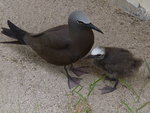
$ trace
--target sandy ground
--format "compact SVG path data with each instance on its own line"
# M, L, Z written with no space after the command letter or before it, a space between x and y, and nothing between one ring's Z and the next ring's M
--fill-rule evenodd
M71 11L77 10L81 10L87 13L91 19L92 23L93 23L103 30L105 34L103 35L95 31L95 46L99 45L104 46L111 46L122 47L128 49L134 53L138 57L145 59L145 57L150 64L150 22L142 22L112 6L111 1L109 0L63 0L0 0L0 27L2 26L7 27L6 22L8 19L12 21L22 28L26 30L31 32L36 33L61 24L67 23L67 18ZM67 79L65 75L62 67L58 67L47 63L35 54L28 46L16 45L0 44L0 112L3 113L73 113L72 109L74 104L73 101L76 101L77 97L65 95L70 92L67 83ZM142 93L141 98L139 103L133 105L133 99L134 95L126 88L119 85L117 90L110 94L102 95L98 89L103 87L107 83L100 82L89 99L89 103L94 113L128 113L124 107L119 101L124 100L131 105L139 106L141 104L149 100L150 100L150 85L147 85ZM136 76L131 79L126 79L134 88L138 92L141 87L144 83L148 74L145 65L143 64ZM87 91L89 84L98 78L97 73L90 69L91 73L86 75L82 76L83 80L81 84L85 87L85 91L82 91L84 95ZM147 106L138 113L150 113L150 106ZM1 34L0 35L0 41L8 41L12 40Z

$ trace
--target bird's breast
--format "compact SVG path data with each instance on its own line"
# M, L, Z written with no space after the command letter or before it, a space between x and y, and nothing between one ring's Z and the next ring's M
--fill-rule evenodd
M75 33L77 34L73 33L72 37L71 35L72 40L72 44L70 46L70 50L72 53L72 57L75 58L77 59L75 60L77 60L85 56L91 49L94 43L94 35L92 30L87 31L89 32L86 31L80 32Z

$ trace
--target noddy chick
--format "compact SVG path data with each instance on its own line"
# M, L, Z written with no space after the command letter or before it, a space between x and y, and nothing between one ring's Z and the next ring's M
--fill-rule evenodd
M87 16L83 12L79 11L75 11L70 14L70 15L68 19L68 24L66 25L62 25L52 28L40 33L36 34L28 33L28 32L21 29L8 20L7 24L8 22L9 29L5 28L2 28L2 33L9 37L17 39L19 41L9 42L2 42L5 43L19 43L28 45L40 56L48 62L52 64L57 65L64 66L65 71L66 71L68 79L69 88L71 88L77 85L79 85L80 79L80 78L71 77L68 72L68 70L66 66L71 65L83 57L89 52L93 45L94 41L94 35L92 29L93 29L99 32L103 33L102 31L92 24ZM79 71L80 72L81 71L77 69L75 70L72 65L71 67L73 67L71 69L75 71Z
M111 92L115 90L118 84L118 79L122 77L127 77L127 76L132 74L133 72L137 71L142 64L142 60L140 59L135 58L131 52L127 50L122 48L110 47L96 47L91 51L91 55L90 55L86 58L92 58L93 60L93 62L97 67L102 69L108 73L106 78L109 80L114 81L115 81L115 83L114 87L106 86L105 87L101 89L103 94Z

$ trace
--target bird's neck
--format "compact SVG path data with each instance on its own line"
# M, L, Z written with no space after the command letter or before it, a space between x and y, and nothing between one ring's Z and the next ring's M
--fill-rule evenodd
M92 38L93 34L93 31L91 29L87 28L79 28L81 29L74 27L69 27L69 32L71 36L71 38L77 38L75 39L79 38L82 38L83 39L87 37L87 36L91 36ZM80 39L80 40L81 40L82 39Z

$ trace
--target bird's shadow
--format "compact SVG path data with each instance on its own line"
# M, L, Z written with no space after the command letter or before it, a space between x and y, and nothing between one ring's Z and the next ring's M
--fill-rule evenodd
M51 72L51 70L50 72L51 68L55 71L53 72L58 72L56 71L60 72L58 71L62 72L62 68L63 70L62 66L56 66L52 64L48 63L43 59L34 51L27 45L15 45L7 44L7 48L8 46L12 51L16 52L20 57L21 55L21 57L18 62L22 62L33 63L34 65L42 67L49 73ZM15 58L15 61L19 59Z
M49 72L47 73L52 73L51 70L54 70L52 71L60 74L62 73L64 75L66 74L63 68L63 66L56 66L52 64L48 63L44 60L32 50L29 46L25 45L15 45L7 44L6 46L10 48L11 50L15 52L20 56L23 56L20 58L24 64L25 62L30 63L34 63L34 65L39 66L45 69L45 71ZM89 66L88 71L88 73L89 71L88 76L92 76L93 77L98 78L102 76L103 76L104 72L101 70L97 68L92 64L92 60L82 59L80 60L73 65L76 67L85 66ZM58 77L64 78L64 76L60 76ZM83 76L80 78L86 77L86 76L87 75ZM14 59L17 60L17 59L18 58ZM73 74L72 72L71 76Z
M13 44L7 44L6 46L10 48L10 49L14 51L20 56L22 56L18 62L22 61L23 62L33 63L37 66L39 66L45 69L45 71L49 72L47 73L52 73L51 71L53 68L54 73L55 72L66 74L64 70L63 66L58 66L51 64L47 62L43 59L33 50L27 45L17 45L19 44L15 45L17 44L11 45ZM94 66L90 64L92 64L90 60L84 59L82 59L80 60L75 63L74 64L75 67L86 66L88 66L87 71L88 69L89 74L93 76L98 76L94 74L96 73L94 72L100 71L95 68L94 67ZM18 60L16 57L15 60L12 61L14 61ZM71 74L73 74L72 72Z

